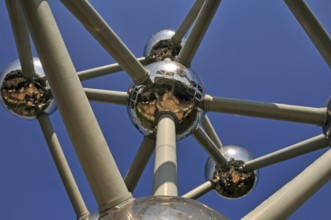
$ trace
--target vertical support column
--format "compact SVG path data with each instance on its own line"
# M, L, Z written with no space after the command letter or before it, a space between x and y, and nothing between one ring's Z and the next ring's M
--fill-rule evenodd
M242 218L243 220L272 219L286 219L328 181L331 179L331 150L329 150L293 179L252 211Z
M154 174L153 181L153 195L159 195L178 196L177 181L177 168L176 145L176 137L175 120L172 115L168 114L162 114L158 120L156 141L155 156Z
M82 86L58 28L48 4L47 0L30 0L28 1L21 1L30 30L31 34L44 69L63 120L84 171L98 204L100 212L107 210L132 197L127 189L115 162L95 117Z

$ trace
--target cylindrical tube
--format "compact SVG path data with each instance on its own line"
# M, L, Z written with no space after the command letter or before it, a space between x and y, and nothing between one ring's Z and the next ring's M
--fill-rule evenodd
M128 101L128 94L125 92L114 91L97 89L85 88L84 89L84 90L88 99L91 101L94 101L103 102L121 105L127 105Z
M56 134L53 129L52 125L47 114L43 114L38 116L38 120L53 159L61 178L73 207L78 218L80 218L88 215L89 213L73 176L62 149Z
M159 117L157 128L156 144L155 153L154 178L153 176L153 195L159 195L178 196L177 181L177 167L176 144L176 137L175 120L172 115L168 114L164 114Z
M141 145L133 161L125 178L125 182L129 191L133 192L149 160L155 147L155 140L149 137L145 136Z
M201 43L204 36L207 31L210 24L217 10L219 5L221 2L221 0L205 0L200 12L198 15L190 33L189 34L186 41L177 58L177 60L181 63L186 66L190 66L193 59Z
M306 4L304 0L285 0L285 2L288 6L297 19L308 35L326 62L331 69L331 40L328 33L320 23L313 13Z
M187 198L193 199L197 199L207 193L215 188L215 183L210 180L202 184L197 187L189 192L183 195L182 197Z
M271 220L286 219L319 189L326 183L330 180L331 176L331 168L330 164L331 158L331 150L329 150L293 179L252 211L242 218L244 220L262 220L269 219Z
M309 139L279 150L258 158L256 158L250 161L247 161L244 165L244 170L247 172L264 167L279 162L307 153L321 149L330 145L330 140L328 139L323 135L319 135L317 136Z
M198 142L207 152L215 161L217 163L224 166L227 164L227 160L222 152L222 147L220 150L205 132L202 128L198 127L193 133L193 136Z
M149 79L148 72L140 62L138 62L136 58L132 53L114 32L97 12L89 2L85 0L77 0L73 1L65 0L61 0L61 1L95 38L105 49L131 77L135 83L140 84L144 82Z
M73 64L64 43L49 6L47 0L30 0L21 2L30 28L31 34L54 96L56 100L58 107L67 130L95 197L98 203L100 212L106 210L132 197L127 189L103 135L77 75Z
M26 78L30 78L34 75L35 71L34 69L32 52L31 48L29 31L26 23L21 9L19 0L6 0L6 3L12 27L16 45L20 62L22 69L22 73Z
M191 26L195 20L200 11L201 8L205 0L196 0L189 12L172 38L173 41L177 43L181 43L182 41L182 39Z
M251 101L234 99L217 97L213 97L209 95L206 95L203 102L204 107L205 111L226 113L265 118L281 120L289 121L312 124L321 126L325 124L326 119L327 115L327 108L318 108L299 106L283 104L273 103L267 103Z

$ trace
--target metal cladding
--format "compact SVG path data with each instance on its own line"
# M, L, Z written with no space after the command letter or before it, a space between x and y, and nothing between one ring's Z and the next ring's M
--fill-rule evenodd
M178 55L182 47L182 44L174 42L172 38L176 32L172 30L161 30L161 31L154 33L148 40L145 46L144 51L144 56L148 58L151 61L160 61L164 59L165 58L171 58L171 59Z
M43 71L39 59L34 58L34 62L35 74L29 78L25 77L22 71L20 66L19 61L15 61L9 65L6 69L2 74L0 81L0 85L1 93L0 100L6 109L15 115L22 118L31 119L35 119L39 115L43 113L51 114L55 111L56 107L54 99L51 93L51 91Z
M206 163L205 174L206 179L215 181L216 185L215 190L219 195L226 198L233 199L241 198L247 195L252 191L256 184L258 179L258 174L257 170L248 172L243 172L243 166L244 162L248 161L254 158L252 156L246 149L238 146L230 145L222 148L225 156L228 162L225 166L218 165L212 158L209 158Z
M176 138L180 139L185 137L191 133L197 127L204 115L204 111L198 106L204 94L201 80L198 77L192 70L177 62L165 60L153 63L145 67L150 71L150 79L151 83L140 85L133 85L129 90L129 96L128 111L132 122L144 135L155 134L156 130L158 117L162 114L167 113L173 115L176 121Z
M127 201L101 214L99 219L101 220L128 219L146 219L161 220L166 219L179 220L188 219L211 220L223 220L228 219L223 215L201 203L197 201L191 199L173 196L149 196Z

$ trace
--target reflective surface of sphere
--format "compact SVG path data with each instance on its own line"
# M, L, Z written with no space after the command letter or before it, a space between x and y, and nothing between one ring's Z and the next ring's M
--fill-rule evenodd
M192 70L177 62L173 61L160 61L151 64L145 67L150 71L150 81L152 82L142 85L133 85L129 90L129 97L128 110L130 118L133 123L144 135L155 134L156 132L157 121L159 116L165 113L172 114L176 121L176 131L177 139L183 138L191 133L198 125L204 114L203 110L198 107L204 94L204 92L201 81L198 77Z
M147 197L140 198L123 203L102 214L100 220L158 220L223 220L227 219L223 215L201 203L194 200L180 197L164 196L153 196Z
M165 58L172 58L178 55L179 51L181 50L182 46L180 43L173 42L171 39L175 33L175 31L171 30L162 30L158 32L153 34L149 39L146 44L144 50L144 56L148 58L153 61L159 61L164 59Z
M226 198L230 198L234 199L243 197L250 193L255 186L257 182L258 173L257 170L249 172L243 172L243 166L244 162L248 161L253 159L252 155L245 149L238 146L230 145L223 147L224 154L228 162L227 166L221 166L217 165L215 161L211 158L208 159L206 164L205 171L205 176L207 180L216 180L216 186L215 191L221 196Z
M16 60L9 65L3 72L0 79L0 85L1 93L0 100L4 107L8 110L15 115L23 118L32 119L43 113L47 113L50 114L55 111L56 107L52 94L44 73L39 58L34 58L35 75L31 78L27 78L23 75L20 64L18 60Z

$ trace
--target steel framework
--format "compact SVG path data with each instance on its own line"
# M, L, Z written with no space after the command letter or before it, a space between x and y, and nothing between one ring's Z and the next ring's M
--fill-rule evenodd
M128 102L128 92L104 89L83 88L81 81L95 78L124 70L135 84L148 83L149 73L145 66L148 62L146 57L137 58L96 10L88 1L61 0L61 2L114 60L116 63L82 71L77 71L63 39L47 0L32 0L28 1L6 0L6 4L15 39L19 59L24 73L29 77L34 71L30 41L30 35L44 69L64 124L95 199L100 213L110 209L130 199L149 160L155 149L155 158L152 194L175 196L180 194L178 189L176 133L175 118L170 114L161 115L157 122L157 132L155 138L145 135L124 179L112 153L115 146L109 147L91 106L90 101L107 103L126 106ZM222 151L223 145L214 128L215 118L207 118L214 112L278 120L319 126L324 133L246 162L243 168L247 172L266 167L273 164L328 147L330 143L330 104L320 108L218 97L214 95L206 94L199 106L207 113L201 124L192 135L208 154L220 165L227 164ZM246 215L242 215L243 219L283 219L288 217L318 190L331 179L331 151L327 150L323 155L271 196ZM211 0L197 0L177 30L173 38L174 43L182 41L185 34L187 35L184 45L175 60L189 67L194 64L194 59L221 1ZM48 115L40 114L37 118L50 151L78 219L86 219L90 212L87 207L74 179ZM328 34L303 0L284 0L309 36L329 67L331 67L331 41ZM215 188L214 180L208 180L182 196L197 199ZM221 67L216 71L221 71Z

